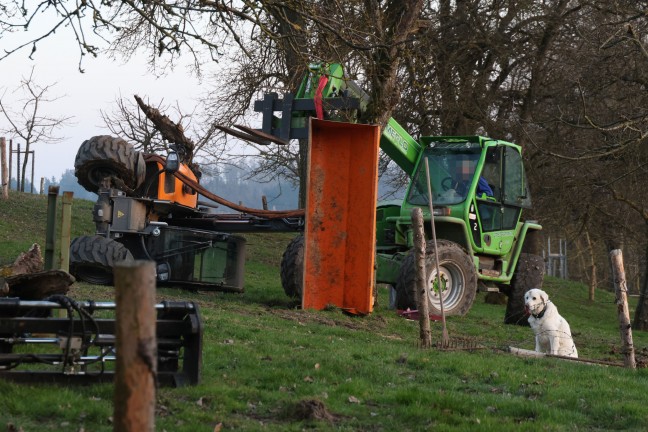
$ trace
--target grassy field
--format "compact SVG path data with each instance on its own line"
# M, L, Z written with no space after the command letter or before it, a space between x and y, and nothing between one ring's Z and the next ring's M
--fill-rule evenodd
M508 345L533 350L534 344L530 328L503 325L504 306L486 304L481 293L468 316L447 318L450 338L466 338L483 348L473 351L422 350L417 347L418 323L401 318L388 308L388 293L381 287L375 312L365 317L350 317L338 310L304 311L283 295L278 269L281 253L291 237L286 235L248 235L245 293L192 292L168 288L157 289L159 299L187 299L199 303L205 328L202 381L198 386L157 390L156 431L208 431L219 430L272 431L409 431L428 430L457 431L480 429L501 431L628 430L648 430L648 418L645 397L648 380L647 369L633 370L549 359L520 359L505 352ZM0 381L0 429L32 431L52 430L87 431L112 431L112 385L68 387L49 385L22 385ZM621 362L620 341L614 297L610 292L598 291L594 302L588 302L586 286L547 277L544 287L571 325L581 358ZM20 250L44 239L45 198L13 195L9 203L0 202L0 257L5 263ZM70 293L76 299L112 300L113 288L76 283ZM93 203L75 203L75 235L92 232L89 210ZM643 366L648 344L648 334L634 332L634 342ZM440 339L440 325L433 322L433 339Z

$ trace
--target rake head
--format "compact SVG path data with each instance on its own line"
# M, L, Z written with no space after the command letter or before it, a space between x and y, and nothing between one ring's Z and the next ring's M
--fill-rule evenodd
M470 351L476 350L485 349L485 347L478 343L478 341L474 339L464 338L451 338L435 342L432 346L440 350L447 351L465 350Z

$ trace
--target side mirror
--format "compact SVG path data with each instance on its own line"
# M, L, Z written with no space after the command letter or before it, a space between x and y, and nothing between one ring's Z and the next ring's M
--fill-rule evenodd
M165 171L169 173L173 173L178 171L180 166L179 157L177 152L172 151L167 155L166 162Z

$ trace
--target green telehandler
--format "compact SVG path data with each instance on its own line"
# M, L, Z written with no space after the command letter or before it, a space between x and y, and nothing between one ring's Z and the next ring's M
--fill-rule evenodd
M376 282L390 285L395 294L394 303L398 309L415 308L415 265L413 251L412 209L419 206L423 211L428 242L426 257L427 280L430 287L429 304L432 313L440 313L441 297L446 315L464 315L470 310L478 291L503 292L509 297L504 322L525 325L523 295L528 289L541 286L544 273L543 259L538 255L540 225L534 221L523 221L522 210L532 207L520 146L509 142L480 136L424 136L416 141L392 117L381 133L380 148L411 178L403 201L378 202L376 214ZM263 125L257 136L280 142L308 137L308 117L313 116L330 120L357 121L370 99L358 85L346 78L340 64L312 64L297 93L284 95L270 94L255 103L255 111L263 112ZM300 296L302 291L304 236L297 236L288 246L283 256L281 267L282 285L287 295ZM431 218L434 222L437 239L437 256L432 245ZM434 214L432 218L429 210L428 187L432 195ZM430 180L428 185L424 160L429 164ZM436 259L441 276L437 280ZM281 117L275 116L273 112L281 112Z

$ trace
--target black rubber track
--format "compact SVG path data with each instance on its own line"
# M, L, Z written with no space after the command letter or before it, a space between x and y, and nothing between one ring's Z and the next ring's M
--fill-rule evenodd
M507 324L515 324L523 326L529 326L524 304L524 294L529 290L533 288L541 288L544 276L544 261L542 257L537 255L526 253L521 253L516 268L515 273L511 281L511 285L508 294L508 299L504 322Z
M112 285L113 281L113 269L114 265L120 262L125 261L129 262L134 260L130 251L123 245L111 239L96 235L92 236L83 236L75 238L71 243L70 248L70 272L78 279L91 283L101 285Z
M282 257L281 264L281 280L283 289L287 296L294 298L301 298L302 294L304 259L304 237L301 233L291 241L286 248Z
M477 274L472 260L462 247L455 243L445 240L437 240L437 246L440 259L439 263L441 273L451 273L453 281L451 291L444 299L444 311L446 315L465 315L471 308L477 293ZM410 251L402 263L398 279L395 286L396 294L396 305L398 309L417 309L415 294L416 276L416 266L414 249ZM433 242L429 241L426 247L426 272L428 279L431 274L436 274L434 247ZM440 314L440 307L429 301L430 313Z
M118 178L129 188L134 189L143 182L145 174L145 164L142 154L134 149L130 144L123 139L106 135L92 137L82 143L77 153L75 161L75 175L80 183L86 190L96 193L103 179L110 176Z

